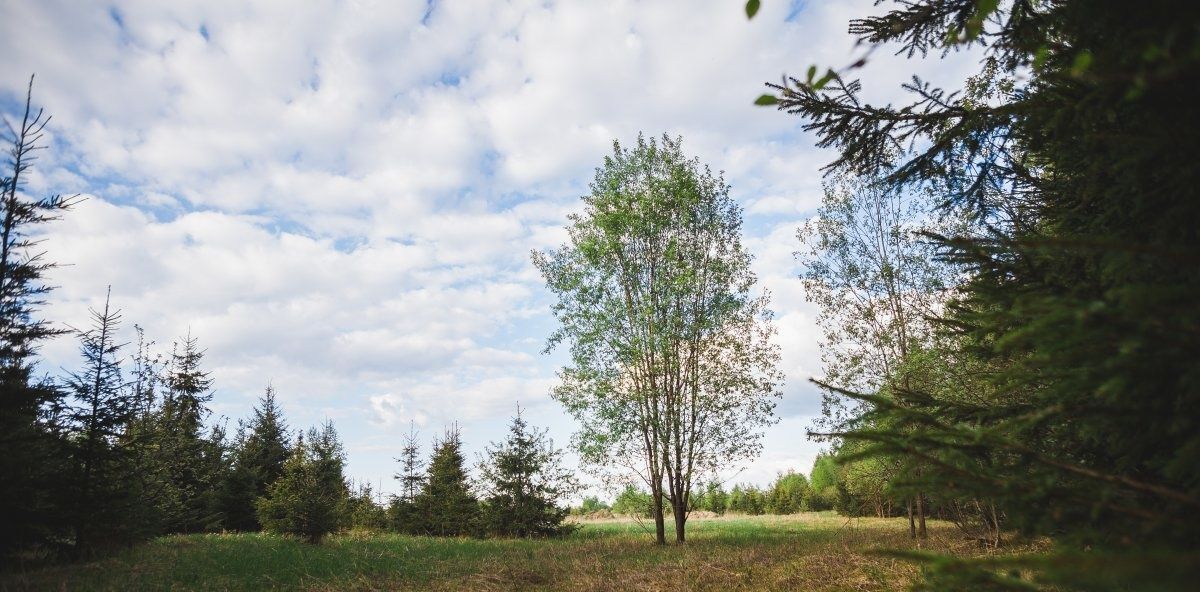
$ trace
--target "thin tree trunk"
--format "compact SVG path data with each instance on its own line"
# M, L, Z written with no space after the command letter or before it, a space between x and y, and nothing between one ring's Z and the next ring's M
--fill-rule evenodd
M665 522L663 512L663 497L661 488L656 488L652 493L652 512L654 517L656 530L656 543L659 545L666 545L665 528Z
M989 518L993 548L998 548L1000 543L1000 527L998 517L994 503L989 502L989 507L990 513Z
M917 512L919 525L918 528L917 536L922 539L927 538L925 507L925 499L922 491L917 494Z
M913 503L911 497L906 500L906 510L909 521L910 533L910 538L915 539L917 536L913 510Z

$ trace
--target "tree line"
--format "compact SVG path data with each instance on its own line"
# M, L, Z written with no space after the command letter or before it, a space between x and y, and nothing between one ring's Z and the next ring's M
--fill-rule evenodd
M738 483L729 488L721 481L711 480L696 488L691 494L689 511L703 511L718 516L729 514L752 515L786 515L812 511L835 511L845 516L892 517L904 515L904 496L895 489L888 475L881 476L869 470L875 461L845 459L846 448L842 447L834 452L819 454L809 475L791 470L779 473L771 483L765 486L748 483ZM595 497L588 497L570 511L573 515L595 518L619 515L649 518L653 517L653 500L649 492L631 483L619 492L610 505ZM954 516L952 508L931 506L930 514L941 519L950 519Z
M481 480L470 480L457 428L436 441L425 472L413 434L402 451L401 493L384 505L368 484L353 485L344 475L345 451L332 422L292 433L270 384L250 416L229 433L227 420L212 418L213 378L203 367L204 351L190 332L162 354L135 324L136 344L120 343L122 316L107 295L86 329L58 328L37 314L51 288L43 278L54 266L38 248L37 227L56 219L79 201L72 197L35 198L25 192L25 178L36 157L49 117L32 106L32 79L20 121L9 123L8 166L0 188L0 377L0 560L7 563L58 557L86 557L162 534L267 530L318 542L329 532L359 526L433 535L551 536L570 531L562 522L568 511L558 506L577 486L545 432L529 426L518 409L507 439L490 447L478 464ZM79 365L59 377L38 374L38 347L45 339L70 334L79 339Z
M801 473L789 471L778 475L770 485L764 488L751 484L737 484L727 491L721 482L712 480L695 489L689 497L691 505L688 511L708 512L719 517L728 513L750 515L788 515L808 511L828 510L833 508L828 496L831 492L810 485L810 479ZM578 507L572 510L574 514L586 517L600 517L608 515L619 515L646 518L653 517L653 497L635 484L628 484L615 498L611 505L602 503L596 498L588 498Z

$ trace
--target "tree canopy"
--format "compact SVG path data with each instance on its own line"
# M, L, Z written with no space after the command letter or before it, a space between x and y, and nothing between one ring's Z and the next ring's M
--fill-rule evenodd
M558 301L552 308L560 326L550 337L549 348L568 342L572 359L553 394L582 425L574 440L585 464L611 471L617 462L641 477L655 498L658 541L665 541L661 503L664 496L672 504L677 542L682 542L691 492L698 476L757 455L762 427L771 422L780 379L766 294L755 294L750 254L741 245L741 212L721 176L682 154L681 139L640 137L629 149L614 141L613 152L597 170L583 212L569 216L568 243L548 253L534 252L533 259Z
M1009 523L1026 533L1055 535L1063 546L1061 562L1038 563L1044 580L1084 585L1099 573L1144 586L1193 573L1163 547L1195 549L1200 533L1192 516L1200 505L1200 365L1200 305L1194 296L1200 286L1199 169L1191 162L1197 150L1200 110L1200 6L1178 2L917 0L902 3L850 22L866 53L849 68L769 85L774 95L763 101L802 118L821 146L837 150L829 170L868 177L880 175L891 190L935 189L937 211L954 214L966 223L959 230L925 234L960 275L957 292L937 322L943 337L936 355L912 351L899 373L911 380L886 393L839 391L865 404L856 426L834 435L867 444L862 454L901 455L927 468L912 480L957 499L993 500ZM904 105L871 105L861 99L862 84L849 76L877 48L889 46L909 58L970 48L982 52L981 69L957 92L946 91L916 78L906 86L914 98ZM993 574L990 585L1021 586L1019 577ZM934 579L943 587L965 572L948 569ZM975 380L954 382L968 368Z

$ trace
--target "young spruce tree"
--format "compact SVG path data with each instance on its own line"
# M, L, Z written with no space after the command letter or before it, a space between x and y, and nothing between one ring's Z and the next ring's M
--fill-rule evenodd
M265 495L270 485L282 475L284 466L290 454L288 429L281 410L277 402L274 388L269 384L254 411L251 420L242 426L232 454L232 465L225 480L221 494L225 528L242 531L255 531L261 528L255 509L255 500Z
M513 537L539 537L563 535L574 529L562 523L570 509L560 502L579 488L572 472L562 466L562 451L554 448L546 433L530 427L518 409L511 422L508 438L502 443L494 444L487 449L487 458L480 465L480 473L489 492L483 507L484 528L491 534Z
M310 428L306 439L302 434L297 440L279 478L268 487L266 496L258 498L256 505L258 520L267 531L297 536L313 544L319 543L327 535L338 529L344 522L349 490L344 474L345 454L336 430L331 421L327 421L319 428Z
M415 501L426 484L425 462L420 458L420 446L415 423L410 426L410 432L404 436L404 444L400 457L396 459L400 464L400 470L393 477L401 483L401 493L393 497L388 509L390 528L401 532L416 533L422 530L422 521L416 511Z
M421 532L436 536L460 536L477 534L479 530L479 504L473 492L465 467L465 459L462 453L462 443L457 427L447 429L441 440L435 441L423 490L416 497L414 503L421 520Z
M68 506L77 554L85 554L105 545L131 542L135 515L141 512L143 503L134 484L136 468L135 452L126 436L136 413L136 394L123 380L120 365L120 345L115 340L120 321L120 311L111 310L108 296L102 311L92 310L93 328L79 333L83 369L69 375L65 385L70 398L64 409L63 424L72 461L67 490L71 501Z
M168 505L164 512L166 518L165 527L168 532L200 532L219 527L220 515L217 497L225 466L223 434L219 426L206 432L205 420L211 412L207 406L212 397L210 390L212 381L208 373L201 369L204 352L198 348L198 340L189 333L172 351L165 379L166 390L159 410L155 436L169 494L163 498Z
M32 107L32 77L22 113L15 122L4 117L7 132L2 139L8 146L5 169L0 177L0 476L0 559L16 550L45 541L59 532L61 515L50 502L60 485L61 465L55 459L58 451L55 437L46 424L44 411L53 410L61 401L62 393L45 381L34 380L34 357L40 342L65 332L36 317L50 287L43 283L44 274L54 266L37 251L38 240L33 238L39 226L54 220L76 202L58 195L34 199L22 190L50 118Z

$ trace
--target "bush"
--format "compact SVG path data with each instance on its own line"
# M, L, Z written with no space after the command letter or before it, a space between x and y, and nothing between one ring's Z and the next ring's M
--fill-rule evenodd
M361 484L357 491L344 500L341 514L343 518L344 526L351 528L374 530L380 530L386 528L389 522L388 510L375 502L373 492L369 484Z
M270 532L300 537L310 543L316 544L339 526L339 511L343 502L344 483L335 484L330 482L326 468L311 452L304 442L300 441L285 464L283 475L268 488L268 495L257 500L256 508L259 521Z
M647 518L653 517L653 503L652 496L647 492L642 491L630 483L617 497L611 507L614 514Z
M599 500L599 498L594 496L590 496L585 498L579 507L572 510L572 514L577 515L592 515L604 510L612 510L609 505Z

